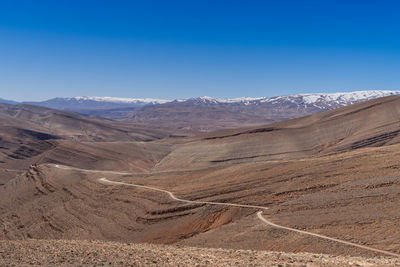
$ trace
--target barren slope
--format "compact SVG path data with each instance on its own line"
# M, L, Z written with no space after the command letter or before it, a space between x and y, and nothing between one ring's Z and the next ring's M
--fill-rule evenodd
M372 147L399 143L400 123L400 96L392 96L361 103L335 110L321 113L302 118L259 127L235 130L229 130L197 136L189 139L186 143L178 145L158 166L158 170L178 169L187 167L196 168L203 168L223 164L233 164L247 162L260 162L268 160L287 159L294 159L336 152L347 151L364 147Z
M179 197L186 199L236 203L265 206L270 208L264 212L265 217L278 224L317 233L363 245L398 253L400 252L398 214L400 185L397 180L399 145L380 148L366 148L355 151L303 160L240 164L228 167L191 171L182 171L126 175L103 172L89 172L43 166L31 169L27 176L23 175L7 184L0 193L1 221L4 229L2 239L40 238L73 239L96 239L120 241L161 243L165 244L178 243L183 245L243 249L248 249L359 255L377 255L371 252L330 241L303 235L265 225L256 216L257 209L178 203L165 194L149 190L99 183L98 178L105 177L111 180L148 185L169 190Z
M75 113L55 110L42 107L27 105L16 105L0 104L0 119L3 126L9 126L14 128L18 128L30 130L30 128L41 132L66 138L71 138L75 140L86 141L142 141L158 139L167 136L168 132L154 129L154 127L147 127L139 125L132 125L99 118L80 115Z
M73 166L90 168L109 169L143 170L150 168L164 156L169 151L168 146L161 144L154 144L150 141L158 140L167 136L168 132L147 128L143 126L125 124L108 120L84 116L72 113L53 110L45 108L26 105L14 105L0 104L0 168L7 169L26 169L30 164L49 162L62 163ZM5 171L2 171L1 177L6 177Z

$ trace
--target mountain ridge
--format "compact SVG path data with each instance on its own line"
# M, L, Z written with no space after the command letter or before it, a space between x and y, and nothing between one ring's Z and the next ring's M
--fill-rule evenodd
M306 103L311 104L320 101L321 98L332 101L355 101L366 100L374 98L400 94L400 90L360 90L360 91L325 93L313 93L293 94L272 96L252 97L224 98L217 98L208 96L204 96L180 99L179 98L172 100L167 99L145 98L118 97L102 96L86 96L64 97L59 97L41 101L25 101L19 103L45 103L51 101L63 100L66 101L78 101L82 102L86 101L105 102L125 104L163 104L176 101L177 102L181 102L193 100L198 100L221 103L247 103L256 101L267 102L271 102L280 99L285 99L303 97ZM8 100L4 100L9 102L18 103L17 101Z
M175 131L198 132L208 132L216 130L259 125L283 121L313 114L346 106L356 103L392 95L400 95L400 91L376 90L338 93L297 94L271 97L246 97L226 99L205 96L195 98L168 100L145 98L86 97L56 98L40 102L27 102L27 104L36 105L59 110L63 110L120 121L137 124L143 124Z

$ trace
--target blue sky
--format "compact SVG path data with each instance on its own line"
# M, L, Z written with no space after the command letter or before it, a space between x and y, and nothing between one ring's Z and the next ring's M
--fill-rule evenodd
M78 95L99 96L172 98L186 98L206 95L216 97L265 96L312 92L327 92L378 89L394 90L399 89L400 51L400 20L398 16L400 5L397 1L308 1L304 0L190 1L80 1L0 0L0 98L19 100L41 100L59 96L65 97Z

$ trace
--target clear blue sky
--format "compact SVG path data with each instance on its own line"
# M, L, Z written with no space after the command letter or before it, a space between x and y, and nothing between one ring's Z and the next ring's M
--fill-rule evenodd
M0 0L0 98L19 100L40 100L60 96L72 96L76 95L169 98L184 98L206 95L216 97L267 96L297 93L346 91L372 89L399 89L400 71L400 5L398 1L352 1L328 0L308 1L296 0L190 1L154 1L150 0L136 1L80 1Z

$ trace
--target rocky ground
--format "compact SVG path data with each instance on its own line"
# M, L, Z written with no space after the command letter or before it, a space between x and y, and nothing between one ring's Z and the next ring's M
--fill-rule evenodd
M306 266L400 266L400 259L380 257L368 258L305 253L289 253L243 250L199 248L143 244L132 244L112 242L90 241L42 240L31 240L20 241L0 241L0 266Z

